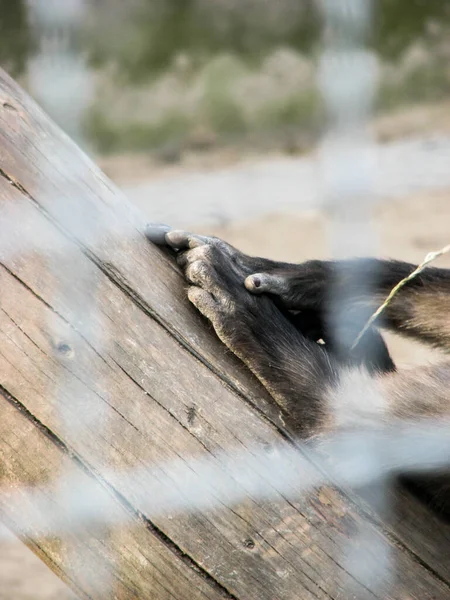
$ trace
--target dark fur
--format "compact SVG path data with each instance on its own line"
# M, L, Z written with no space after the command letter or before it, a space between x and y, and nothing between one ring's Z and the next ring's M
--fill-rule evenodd
M292 430L306 438L316 438L343 427L354 428L409 422L431 417L450 427L450 362L408 371L396 371L382 337L376 328L371 328L353 350L351 345L367 319L382 302L396 283L413 271L414 266L403 262L361 259L338 262L310 261L295 265L246 256L221 240L197 236L183 232L169 231L164 237L164 242L178 251L178 260L190 285L188 292L190 300L212 323L218 336L256 375L281 407ZM450 351L450 270L428 268L398 293L377 325ZM439 511L442 516L450 518L450 478L444 473L431 476L408 476L405 480L413 492ZM160 228L153 226L148 231L149 239L161 241ZM357 396L357 401L348 400L349 390ZM380 408L379 398L387 400ZM338 418L332 409L338 406Z

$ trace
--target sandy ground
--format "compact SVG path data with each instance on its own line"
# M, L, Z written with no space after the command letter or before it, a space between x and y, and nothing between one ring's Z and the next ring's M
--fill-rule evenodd
M369 188L374 202L404 198L430 192L450 189L450 137L444 134L428 133L390 141L386 143L370 143L362 138L358 144L344 142L338 146L331 138L321 149L308 155L292 157L277 155L257 159L249 157L234 165L193 169L186 165L186 170L177 165L172 171L164 170L152 177L138 182L119 179L128 197L150 219L180 227L194 227L200 222L210 225L227 224L243 220L252 220L262 215L310 210L320 206L326 194L326 187L336 189L337 184L353 192L356 188L363 189L365 199ZM114 173L113 165L106 163L107 171Z
M327 256L328 251L323 214L309 208L302 212L277 212L244 219L228 220L226 224L202 224L199 217L196 229L206 231L223 237L246 252L295 261L301 261L308 258ZM418 263L428 251L437 249L450 242L450 191L441 191L431 193L422 193L392 200L379 206L375 211L374 227L379 237L379 255L395 257ZM68 600L75 597L25 546L15 540L0 541L0 600ZM390 339L394 356L400 364L415 364L435 359L436 355L411 342ZM152 205L140 205L147 218L152 219ZM450 267L450 255L439 259L439 265Z

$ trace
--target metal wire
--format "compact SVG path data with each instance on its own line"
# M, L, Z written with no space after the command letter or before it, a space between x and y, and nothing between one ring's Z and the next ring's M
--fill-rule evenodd
M243 454L233 449L211 460L189 458L183 461L122 474L108 473L104 479L113 481L121 477L123 485L132 485L136 481L145 482L146 498L139 499L148 517L198 511L241 502L246 498L276 500L281 494L293 498L308 494L318 486L329 483L359 487L383 479L402 468L434 468L442 465L443 457L450 454L448 433L435 423L424 423L393 432L382 429L368 433L334 437L322 443L321 452L334 456L334 466L323 463L324 471L313 469L301 451L282 445L269 455L256 447ZM330 121L317 166L323 183L322 200L328 216L330 249L335 257L375 252L376 241L369 221L377 180L376 155L367 127L377 88L377 60L366 48L365 41L371 23L372 3L368 0L323 0L324 43L319 65L318 80ZM84 0L30 0L30 14L40 49L29 65L30 84L35 96L58 122L83 145L82 122L91 95L91 76L76 43L86 9ZM363 527L350 541L347 553L348 571L371 590L384 589L391 579L394 567L387 546L373 529ZM62 474L61 492L74 526L91 523L114 525L115 512L111 507L111 496L80 487L78 481L67 481ZM101 313L97 299L95 278L68 254L65 259L74 281L85 298L83 308L77 303L70 307L77 332L95 339L97 349L104 343L101 331ZM67 527L54 518L48 498L25 489L21 497L30 517L41 529L43 535L64 533ZM64 206L54 197L53 202L61 220L102 236L106 223L86 221L83 214L65 214ZM61 269L62 248L48 248L38 231L26 242L49 256L54 251ZM73 436L75 423L60 401L62 426ZM380 486L377 509L385 515L388 511L386 489ZM346 307L347 297L336 297L336 328ZM81 577L83 557L77 555L70 561L76 577ZM86 414L86 421L95 422L98 432L104 423L104 414ZM59 381L53 392L58 397L67 384L62 364ZM418 457L413 450L419 440L429 450ZM101 582L105 596L113 593L109 579ZM79 397L79 410L86 410L87 404ZM56 273L56 265L50 257L48 267ZM353 583L349 580L347 592L350 598ZM67 343L77 347L75 335ZM19 245L14 251L20 252L25 249ZM299 442L300 450L310 451ZM83 173L73 173L74 177L83 177ZM339 416L340 405L333 408Z

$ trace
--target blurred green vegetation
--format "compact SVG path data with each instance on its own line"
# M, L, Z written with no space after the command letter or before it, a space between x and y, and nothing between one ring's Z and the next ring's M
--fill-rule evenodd
M120 31L110 21L104 29L95 26L95 34L91 36L91 55L94 65L116 63L123 76L134 81L140 80L167 68L180 52L186 53L199 63L204 63L209 57L224 53L231 53L250 62L257 62L275 48L282 46L293 48L306 53L319 38L319 21L316 8L316 0L279 0L275 3L259 0L142 0L128 11L119 25Z
M242 142L246 140L253 145L268 139L286 144L292 151L296 145L304 147L304 140L316 137L320 124L321 103L314 81L314 64L291 49L277 49L258 66L252 65L235 55L223 53L212 57L202 66L193 66L187 56L181 57L157 76L124 89L122 84L104 74L99 75L98 94L86 122L88 130L102 152L136 149L141 150L161 149L164 154L177 146L180 151L191 148L206 149L217 144ZM301 134L302 144L294 143L295 134Z
M26 5L26 0L0 0L0 65L13 75L21 74L24 70L32 49L31 37L28 25Z
M92 142L103 152L182 150L189 147L206 148L232 140L270 139L293 150L301 150L316 137L321 127L321 105L314 79L314 64L321 38L320 0L90 0L84 35L84 50L96 78L96 93L86 119L86 130ZM377 108L384 111L405 103L436 100L450 93L449 47L450 3L443 0L378 0L374 5L373 26L368 46L377 52L381 60L380 87ZM15 75L22 73L33 50L27 17L26 0L0 0L0 64Z
M293 151L303 151L318 136L323 118L320 101L312 73L321 40L321 17L319 0L173 0L137 0L115 26L112 20L105 20L103 28L95 20L95 35L90 36L90 56L96 69L111 68L117 83L117 88L97 100L88 123L88 129L103 152L124 149L157 150L176 147L180 149L246 139L253 144L263 139ZM450 52L442 51L450 26L450 4L441 0L380 0L374 2L373 27L367 45L378 53L381 60L380 87L376 108L382 111L406 103L439 99L449 92L450 71L445 67ZM139 93L130 95L134 99L134 110L125 109L118 97L121 86L140 89ZM417 45L419 52L411 52Z
M261 0L143 0L135 3L115 27L109 20L104 29L95 22L95 33L90 40L90 52L94 64L99 65L113 62L118 65L122 75L134 81L147 78L150 74L166 69L179 52L187 53L197 61L203 62L210 56L230 52L250 63L257 63L270 52L282 46L306 54L315 52L321 36L320 0L279 0L272 2ZM434 24L450 23L450 4L444 0L374 0L373 25L369 45L385 59L395 58L412 43L430 37Z
M436 27L441 35L446 35L449 30L442 31L439 26L450 24L450 3L445 0L378 0L375 4L373 34L373 46L382 57L389 59L396 58L410 45L422 40L432 42L435 35Z

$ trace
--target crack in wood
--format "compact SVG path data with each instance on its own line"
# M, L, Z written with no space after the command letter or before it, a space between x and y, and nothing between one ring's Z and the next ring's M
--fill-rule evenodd
M160 315L150 307L146 301L131 287L121 272L110 263L104 261L84 245L79 239L74 236L51 215L26 189L23 185L0 168L0 176L2 176L38 208L44 217L66 237L78 246L82 253L117 287L147 316L156 322L166 331L192 356L211 371L226 387L230 389L255 411L266 422L276 429L281 436L289 443L293 443L293 439L289 432L276 423L235 384L227 375L219 370L190 344L188 340L183 336ZM274 400L274 405L283 413L282 409ZM43 302L58 314L52 307L42 299Z
M145 389L134 377L130 375L124 367L118 363L115 359L111 357L113 361L120 370L128 378L142 391L150 398L163 410L181 426L190 436L194 437L199 444L210 454L212 454L211 450L187 427L165 406L160 402Z
M43 303L45 307L52 311L58 317L69 327L77 334L78 334L94 353L109 367L110 366L105 359L90 342L83 334L79 329L78 329L60 313L40 295L34 290L25 282L12 271L2 262L0 260L0 266L12 277L38 300Z
M199 576L224 598L227 600L240 600L181 548L147 517L142 512L138 510L121 494L97 473L92 470L82 461L80 457L63 442L60 437L35 416L25 405L12 395L9 392L4 386L0 384L0 395L11 405L23 415L48 439L63 453L67 456L87 475L98 482L105 489L136 519L143 523L148 530L176 556L191 569L196 572Z
M87 258L145 314L156 322L193 357L208 368L224 385L229 388L255 411L289 443L294 445L295 441L289 433L284 430L261 410L232 380L228 378L195 349L175 328L149 306L145 300L133 289L119 270L109 263L105 262L67 231L25 188L22 184L0 169L0 175L23 195L66 237L76 244ZM375 516L346 491L335 485L339 493L356 512L362 516L421 567L439 581L449 590L449 582L394 534ZM162 540L173 552L179 556L211 584L222 593L226 599L238 599L232 594L209 573L199 565L157 527L143 515L133 507L115 490L100 478L101 484L105 485L134 516L142 520L155 536ZM89 476L94 477L93 473L86 466L54 433L43 424L23 405L9 394L7 390L0 385L0 394L24 414L64 452L79 463L80 467L87 470ZM98 356L107 364L106 361L81 333L40 296L4 265L3 266L11 275L79 334ZM126 371L122 369L135 383L139 385ZM320 465L315 464L321 471Z

